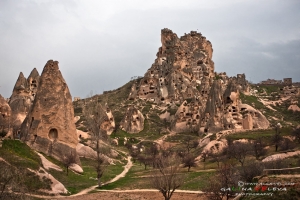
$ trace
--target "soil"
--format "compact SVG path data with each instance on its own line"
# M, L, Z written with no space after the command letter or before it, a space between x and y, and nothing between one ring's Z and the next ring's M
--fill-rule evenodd
M157 191L158 192L150 191L143 191L125 192L119 191L121 192L112 192L104 191L106 192L101 192L90 194L81 195L81 196L66 197L63 199L74 200L108 200L106 199L113 200L118 200L122 199L131 200L163 200L164 198L162 194ZM171 199L174 200L209 200L202 194L182 193L177 193L175 192L172 197ZM50 198L48 199L55 200L56 200L55 196L54 198ZM57 198L57 199L61 199L62 198Z

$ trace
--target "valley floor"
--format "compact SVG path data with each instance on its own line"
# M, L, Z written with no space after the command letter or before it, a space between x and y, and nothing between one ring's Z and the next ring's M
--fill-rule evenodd
M69 197L65 197L65 199L72 200L83 200L81 199L88 200L98 200L102 199L117 200L123 199L138 200L153 200L153 199L157 200L164 199L161 193L154 191L146 191L140 190L142 191L124 192L122 191L118 192L112 191L108 192L108 191L89 194L78 196ZM208 200L204 195L200 194L191 193L187 193L175 192L172 197L171 199L174 200L189 200L193 199L198 200ZM54 198L48 198L52 200L60 199L62 198L58 198L52 197Z

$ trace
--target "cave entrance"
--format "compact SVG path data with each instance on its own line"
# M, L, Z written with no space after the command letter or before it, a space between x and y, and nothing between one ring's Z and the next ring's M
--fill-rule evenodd
M52 141L57 139L58 137L58 133L57 129L54 128L50 129L50 130L48 135L50 140L52 140Z

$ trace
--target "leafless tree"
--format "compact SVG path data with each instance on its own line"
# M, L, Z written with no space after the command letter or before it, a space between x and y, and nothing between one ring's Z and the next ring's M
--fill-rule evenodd
M190 153L190 154L185 155L182 159L183 167L188 167L188 172L189 172L191 167L195 167L197 166L196 161L196 156Z
M280 128L281 127L277 126L275 128L275 133L272 137L272 141L275 146L275 149L276 153L280 144L283 139L283 137L279 134L281 133Z
M246 158L246 156L250 154L252 150L251 145L250 143L246 143L237 141L235 142L234 142L228 146L227 155L227 156L232 157L239 161L241 165L242 166L243 166Z
M189 152L190 154L190 150L193 149L198 148L196 147L200 144L199 143L196 139L195 141L192 136L186 136L183 141L184 144L188 154Z
M227 200L233 195L233 191L230 189L235 186L239 179L239 175L236 170L232 165L228 164L222 164L219 169L217 169L215 176L210 178L208 181L208 185L204 190L209 198L209 199L216 200L220 200L227 199Z
M68 154L63 154L63 160L62 160L67 172L67 177L68 175L69 169L72 164L76 163L76 152L69 151L71 152Z
M106 132L104 128L104 124L108 121L108 118L103 107L99 102L98 104L98 99L89 99L90 102L86 103L86 104L83 110L83 113L86 119L88 129L96 143L96 150L97 154L96 163L97 163L96 168L95 166L97 172L98 186L101 187L101 178L104 172L105 167L107 166L106 163L101 154L100 144L100 140L106 140L107 136Z
M149 165L153 164L153 158L151 156L144 154L139 154L137 158L139 162L143 164L144 166L145 171Z
M283 151L295 148L296 146L296 144L289 139L287 138L283 138L279 145L281 151Z
M300 127L299 127L295 129L294 129L292 133L292 134L296 139L298 142L299 144L300 142Z
M244 166L242 168L241 167L239 171L241 178L241 180L243 180L247 182L252 182L254 177L262 175L262 174L264 167L263 163L261 162L256 161L256 162L252 160L253 161L246 162Z
M152 176L151 182L152 186L153 187L157 189L161 192L165 199L166 200L170 200L175 190L179 188L184 182L184 175L179 173L180 168L179 166L180 162L178 162L179 159L173 156L165 157L161 156L156 160L159 173L158 174L156 170Z
M226 153L227 152L223 149L219 149L216 151L215 152L215 148L213 145L210 149L210 151L208 153L208 157L211 157L213 162L217 162L218 169L220 166L220 162L223 161Z
M262 156L266 154L266 149L264 148L265 146L262 140L262 138L258 138L252 142L252 146L254 155L256 157L257 161L261 155Z

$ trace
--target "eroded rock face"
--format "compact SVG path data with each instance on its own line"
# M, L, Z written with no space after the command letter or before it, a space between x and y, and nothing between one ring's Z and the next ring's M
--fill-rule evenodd
M131 101L137 98L155 102L159 104L180 104L172 124L172 130L176 132L192 131L193 132L216 132L221 130L234 129L249 129L261 127L265 127L268 123L263 120L264 125L260 125L252 114L247 114L243 115L239 106L241 103L239 95L242 91L245 94L249 92L249 85L244 74L239 74L235 77L228 77L225 72L217 73L214 70L214 63L212 60L212 44L200 33L193 31L179 38L170 29L163 29L161 32L161 39L162 45L159 49L156 60L139 83L133 84L129 98Z
M22 72L20 73L13 90L13 92L10 98L9 104L11 108L12 112L12 123L13 133L15 137L18 136L20 129L21 125L29 111L35 97L37 91L39 80L39 76L40 78L38 71L34 68L27 79L24 76Z
M120 124L120 128L125 131L129 133L138 133L144 129L144 117L142 113L136 108L133 106L129 106L123 119Z
M78 142L75 125L73 120L74 118L74 114L71 96L67 85L59 69L58 63L57 61L49 60L45 66L39 80L39 86L37 89L34 101L31 109L23 123L21 129L21 134L22 140L26 141L31 147L61 160L65 155L76 154L76 150L75 149ZM80 163L79 159L77 156L77 162Z
M101 118L101 132L106 133L108 135L112 135L110 134L114 131L115 125L115 123L113 115L110 109L106 104L105 106L101 107L103 106L98 107L97 111L101 113L100 116L104 116L102 120Z
M10 125L11 109L6 100L0 95L0 132L3 132L8 133L9 131Z
M194 31L179 38L170 29L163 29L161 32L161 37L162 47L160 47L155 61L151 68L147 71L144 77L139 84L137 88L137 97L143 99L150 99L156 102L173 102L182 103L184 99L191 98L195 96L199 97L208 93L209 88L213 81L214 73L214 64L212 60L212 53L213 51L211 43L203 36L201 34Z

